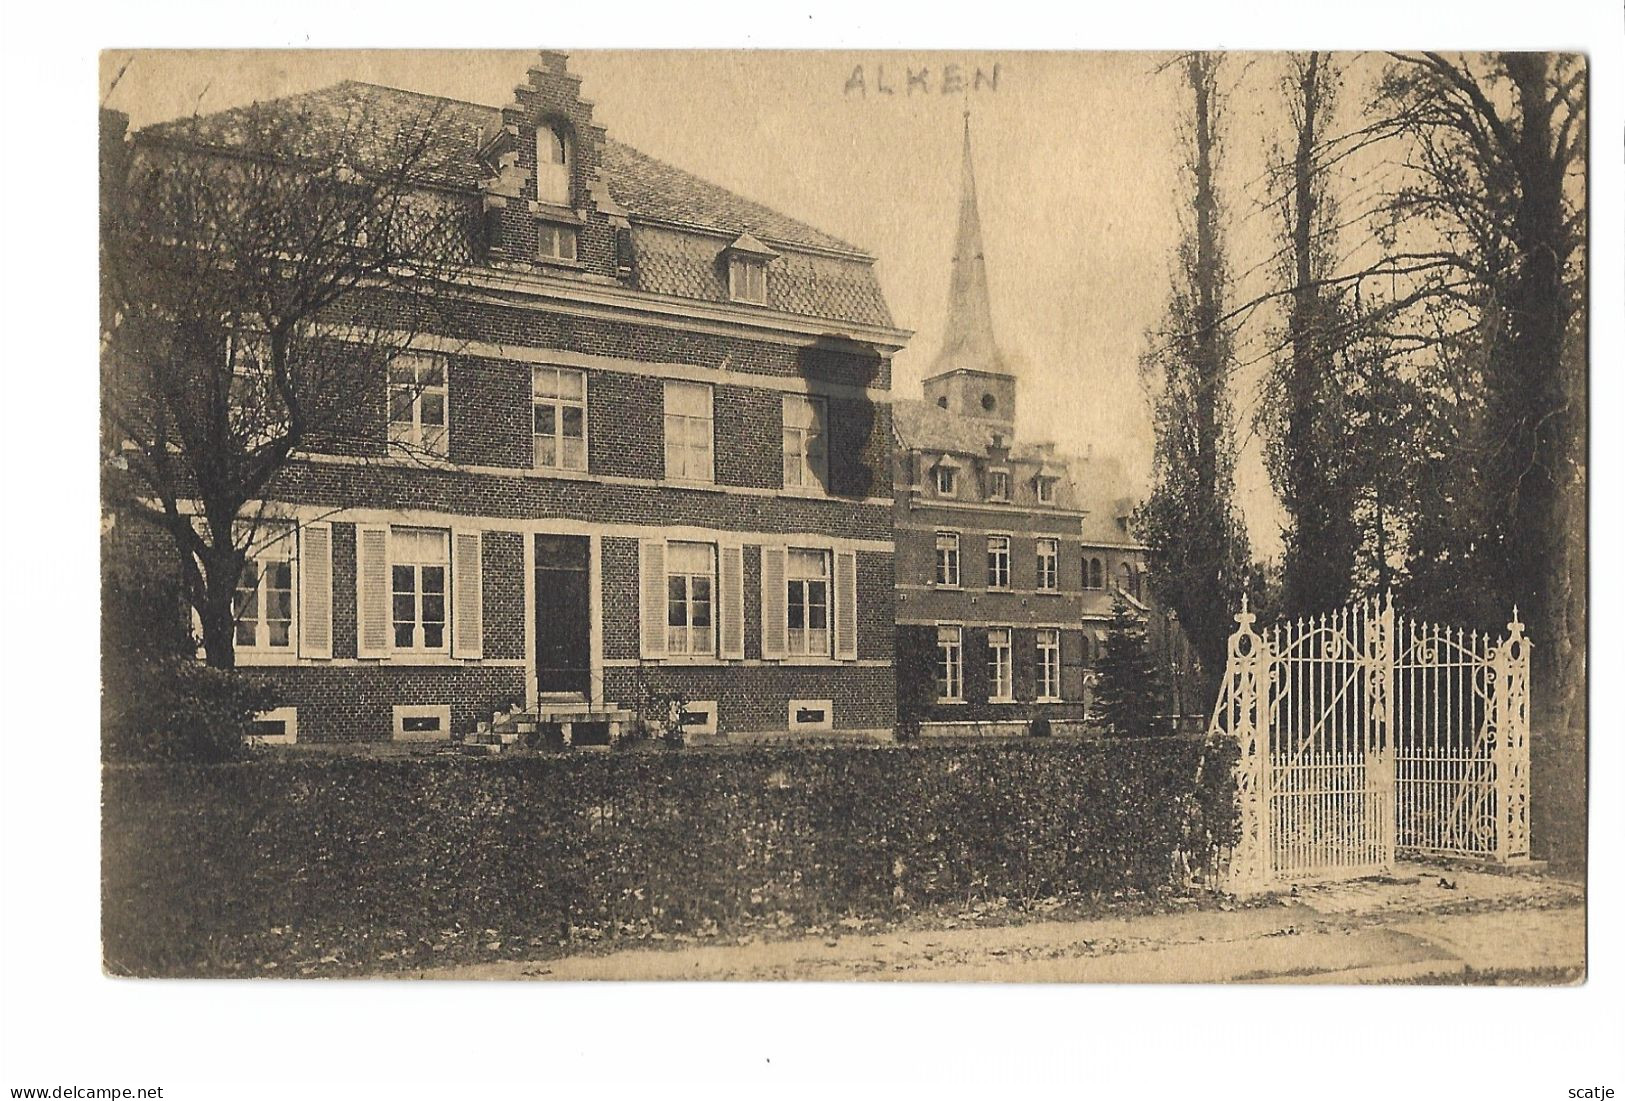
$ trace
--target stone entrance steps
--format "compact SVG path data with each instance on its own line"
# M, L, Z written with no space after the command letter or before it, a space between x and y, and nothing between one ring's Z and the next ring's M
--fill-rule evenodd
M478 722L474 731L463 736L462 746L464 753L493 755L520 744L567 748L573 746L607 746L619 739L622 726L633 718L633 712L611 704L596 709L578 694L562 694L556 696L544 695L536 707L528 709L518 705L505 712L493 712L490 721Z

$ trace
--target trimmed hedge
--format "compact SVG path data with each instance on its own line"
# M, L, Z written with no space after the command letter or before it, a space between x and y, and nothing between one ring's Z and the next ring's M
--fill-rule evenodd
M971 899L1065 897L1177 885L1180 851L1195 860L1234 837L1231 749L1163 738L1147 743L1030 742L1001 745L819 750L776 748L666 754L584 754L498 759L281 756L238 764L114 766L103 774L104 954L110 971L146 975L225 974L290 955L290 935L307 955L335 946L383 946L385 935L415 939L452 927L553 941L587 929L612 936L634 929L680 932L898 915L902 910Z

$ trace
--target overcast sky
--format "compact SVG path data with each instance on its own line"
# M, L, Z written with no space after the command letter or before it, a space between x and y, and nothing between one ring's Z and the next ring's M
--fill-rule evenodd
M1023 437L1055 439L1064 449L1120 457L1140 494L1149 482L1152 428L1136 362L1167 301L1169 261L1178 238L1178 129L1186 101L1176 74L1156 72L1164 56L1140 53L585 51L570 58L599 123L624 142L843 237L873 253L896 323L917 334L896 362L895 393L914 397L940 342L957 208L962 114L970 109L979 197L997 335L1022 378L1018 430ZM354 78L494 105L507 103L534 55L527 52L344 52L114 52L103 56L103 95L119 68L129 63L106 104L130 113L134 126ZM1231 266L1242 277L1271 247L1272 222L1250 210L1258 176L1284 122L1273 96L1277 57L1236 54L1226 78L1235 85L1223 176L1232 217ZM1246 441L1237 480L1256 552L1277 554L1279 514L1247 428L1254 405L1256 368L1236 379L1235 400ZM967 88L944 93L945 69L956 64ZM928 77L911 91L908 71Z

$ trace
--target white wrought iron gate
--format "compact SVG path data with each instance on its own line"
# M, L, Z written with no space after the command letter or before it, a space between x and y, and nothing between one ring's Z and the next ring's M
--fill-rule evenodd
M1528 857L1528 643L1515 613L1507 636L1497 640L1396 616L1387 599L1351 605L1329 614L1255 630L1245 600L1229 645L1228 665L1210 729L1237 740L1241 838L1231 856L1229 878L1238 890L1293 880L1348 878L1391 870L1397 850L1513 861Z

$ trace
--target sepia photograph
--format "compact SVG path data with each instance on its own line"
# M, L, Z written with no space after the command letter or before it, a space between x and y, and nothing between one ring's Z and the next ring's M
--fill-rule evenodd
M591 36L534 17L499 30L494 8L482 39L198 34L86 32L63 136L82 162L77 274L62 322L63 355L16 354L75 431L35 425L77 464L56 489L32 446L8 447L8 480L64 505L60 539L18 538L5 573L31 664L6 659L7 697L27 703L6 752L6 968L30 977L5 997L11 1097L458 1096L522 1073L504 1050L558 1060L558 1077L524 1068L517 1097L629 1082L780 1092L802 1071L903 1096L1005 1083L1009 1093L1087 1090L1072 1045L1106 1095L1191 1096L1209 1065L1221 1096L1434 1096L1456 1074L1473 1097L1609 1097L1625 1083L1592 1036L1608 1017L1611 792L1594 756L1593 599L1608 601L1591 429L1619 328L1617 51L1593 55L1584 36L1502 39L1372 18L1363 33L1030 38L848 37ZM47 234L54 215L33 199L7 215ZM106 1038L77 1061L57 1047L77 1031ZM42 610L63 587L81 589L83 612ZM1278 1051L1294 1070L1259 1076L1241 1067ZM7 417L46 421L43 402L18 397ZM1182 1062L1147 1055L1184 1032ZM1488 1021L1526 1021L1486 1046Z
M1569 984L1585 976L1586 58L1574 54L1333 53L224 53L108 50L101 55L103 964L109 976ZM1064 148L1039 139L1076 102L1134 104ZM725 121L701 107L744 86L762 105Z

